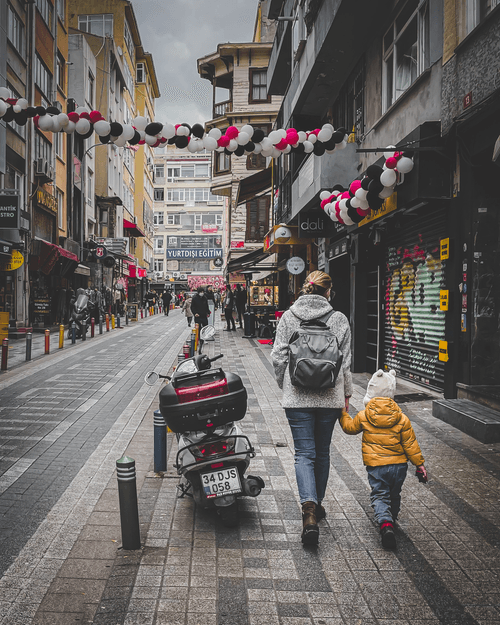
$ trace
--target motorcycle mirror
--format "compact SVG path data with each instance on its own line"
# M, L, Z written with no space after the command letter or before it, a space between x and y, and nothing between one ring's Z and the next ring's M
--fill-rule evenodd
M158 381L159 377L159 374L154 371L151 371L146 374L144 380L147 385L152 386Z
M203 327L200 331L200 339L204 341L208 341L212 339L215 334L215 330L214 326L208 325Z

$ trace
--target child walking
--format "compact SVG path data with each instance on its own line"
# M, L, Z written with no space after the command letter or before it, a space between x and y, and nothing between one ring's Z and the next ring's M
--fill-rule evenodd
M370 380L364 400L365 410L359 412L353 419L344 411L339 421L344 432L353 435L363 432L362 439L362 453L368 476L368 480L371 487L371 503L377 522L380 526L382 544L385 549L396 549L396 540L394 532L394 526L400 510L401 500L401 491L407 472L409 459L417 468L417 475L420 481L427 482L427 475L423 457L410 421L394 400L396 385L396 371L385 372L378 370Z

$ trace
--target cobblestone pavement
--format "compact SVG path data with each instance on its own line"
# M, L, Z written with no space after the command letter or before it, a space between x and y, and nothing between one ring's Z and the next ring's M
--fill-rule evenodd
M487 625L500 622L500 514L500 444L484 445L431 416L431 395L412 385L398 383L401 405L412 421L430 472L430 485L421 485L410 470L403 491L403 503L397 531L398 551L389 553L382 548L369 503L369 488L361 458L361 438L345 436L336 425L331 453L331 471L318 549L301 547L301 519L294 473L292 438L280 404L280 393L273 379L269 346L241 338L243 332L218 332L215 342L207 345L209 353L224 352L223 366L241 374L249 394L249 411L241 425L258 450L250 471L263 477L267 485L259 497L240 499L240 527L223 528L212 513L195 507L190 499L177 499L175 476L170 471L161 479L152 474L152 417L158 390L142 386L143 373L156 360L164 372L172 365L185 335L175 316L166 320L154 317L125 334L121 350L111 338L102 339L102 364L81 345L78 350L86 370L78 400L64 395L64 385L52 400L58 408L84 406L95 437L86 457L78 456L78 446L64 438L65 430L50 444L44 442L51 433L36 429L41 444L60 445L59 452L78 459L78 471L59 486L57 495L45 497L45 517L18 551L0 581L0 624L53 625L76 623L107 625L416 625L439 623L447 625ZM124 451L136 459L139 470L139 507L143 550L122 552L114 462ZM356 374L351 413L360 410L368 376ZM19 381L7 387L34 401L42 394L31 391L31 378L20 375ZM46 374L58 384L80 366L73 363ZM4 494L9 493L33 467L20 464ZM135 338L142 331L151 342L168 323L179 337L156 337L156 344ZM175 452L174 440L170 440L169 465ZM12 510L18 507L19 498L13 497ZM97 402L89 405L89 390ZM118 368L105 374L106 365ZM113 406L123 394L123 404Z

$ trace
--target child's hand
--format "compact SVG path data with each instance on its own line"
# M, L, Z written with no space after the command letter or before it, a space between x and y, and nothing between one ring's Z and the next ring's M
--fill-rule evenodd
M427 483L428 481L428 477L427 472L424 465L421 465L417 467L416 471L416 475L420 483Z

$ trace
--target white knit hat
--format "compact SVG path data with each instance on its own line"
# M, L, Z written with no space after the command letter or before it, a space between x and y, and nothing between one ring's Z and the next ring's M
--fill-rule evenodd
M396 391L396 372L392 370L385 372L380 369L374 373L368 384L366 394L364 398L364 405L366 406L371 399L375 397L388 397L393 399Z

